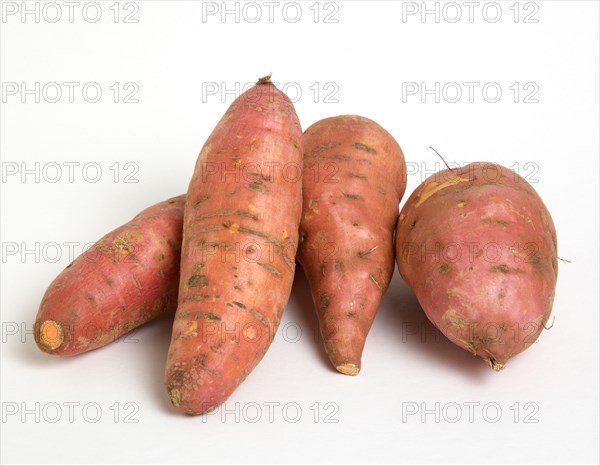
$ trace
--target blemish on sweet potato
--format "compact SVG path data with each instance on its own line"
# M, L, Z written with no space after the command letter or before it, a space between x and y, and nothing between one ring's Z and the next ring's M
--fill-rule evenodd
M266 327L269 327L269 322L267 318L255 308L250 308L250 313Z
M255 180L253 181L247 185L248 189L249 189L256 192L265 193L269 192L268 188L264 185L262 180Z
M325 311L329 308L330 303L334 296L333 294L324 293L320 295L319 308L321 311Z
M345 198L358 201L363 201L365 200L363 196L353 193L347 193L345 192L343 193Z
M369 278L375 285L380 291L382 291L382 287L377 278L371 273L369 274Z
M426 184L420 195L418 201L414 205L414 207L418 207L424 203L427 199L436 193L444 189L455 185L459 183L468 182L469 180L468 178L464 178L459 176L455 176L442 183L439 183L435 181L432 181Z
M197 329L198 326L196 321L191 321L187 323L187 327L184 334L185 337L194 336L198 336Z
M462 329L466 327L468 321L465 317L459 314L453 309L449 309L443 314L442 318L449 321L454 328L458 329Z
M491 272L495 272L504 274L513 273L524 273L523 269L517 268L512 268L510 267L506 264L501 264L496 266L492 266L489 270Z
M172 388L174 389L170 389L168 393L170 401L174 407L178 408L180 407L181 399L181 394L179 390L180 389ZM173 383L175 384L176 377L175 373L172 377ZM178 372L183 373L183 370Z
M438 268L438 272L441 274L447 274L450 270L451 269L449 265L450 264L445 263L441 263Z
M347 176L351 178L354 178L363 180L367 180L367 179L366 175L361 174L352 172L347 172Z
M194 218L203 219L216 217L223 216L236 216L244 218L248 218L254 220L258 220L257 216L250 212L245 211L241 210L225 209L215 211L211 212L206 212L198 215Z
M480 219L481 222L490 224L494 224L504 226L509 226L510 222L501 219L486 217Z
M194 201L194 205L193 203L194 208L198 208L201 204L208 200L211 197L208 195L200 195L202 196L198 196Z
M375 251L378 247L378 245L376 245L374 246L368 250L364 251L360 251L356 254L359 258L363 258Z
M209 280L208 282L208 277L205 275L200 275L193 275L189 278L188 282L188 286L190 287L203 288L207 286L208 286Z
M126 232L116 238L114 242L112 247L113 251L117 252L121 252L130 253L133 251L133 245L136 239L133 234L129 233L130 232Z
M352 158L346 155L342 154L334 154L329 156L329 158L336 160L345 161L349 161L353 160Z
M282 274L280 270L273 266L269 264L258 262L256 262L257 265L272 273L272 274L277 276L282 278Z
M356 148L356 149L370 153L377 153L377 151L373 148L365 144L357 142L356 142L352 144L352 147Z
M316 154L326 150L334 148L340 146L340 144L338 143L329 143L327 144L323 144L316 147L309 152L312 154Z

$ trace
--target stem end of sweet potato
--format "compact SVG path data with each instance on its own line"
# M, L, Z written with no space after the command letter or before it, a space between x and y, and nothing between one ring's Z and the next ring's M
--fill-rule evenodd
M343 374L347 375L354 376L358 375L360 371L360 367L355 364L351 363L345 363L337 366L336 367L337 371Z
M38 343L41 349L47 351L51 351L60 347L64 340L64 333L62 327L56 322L52 320L46 320L40 326Z
M494 358L494 357L491 356L483 360L494 370L494 371L499 372L504 368L504 364L501 363Z
M269 74L262 77L257 80L256 85L272 84L271 78L272 74L273 73L269 73Z

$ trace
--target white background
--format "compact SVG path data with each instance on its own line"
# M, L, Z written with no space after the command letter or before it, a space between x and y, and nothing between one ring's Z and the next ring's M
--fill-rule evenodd
M499 2L501 18L493 23L497 8L480 1L470 22L468 4L427 2L428 9L439 8L439 21L431 14L421 18L422 2L301 2L298 22L294 5L280 1L270 22L268 5L261 2L221 18L222 3L142 1L114 6L113 1L99 4L102 17L92 24L97 10L81 1L70 23L68 6L58 2L62 17L55 23L57 8L40 3L39 23L33 14L21 18L22 3L3 2L1 30L2 277L1 282L2 342L2 459L3 464L381 463L598 464L598 249L599 7L596 1ZM299 271L280 331L263 361L226 403L225 409L207 417L184 417L171 409L163 387L163 371L170 335L168 315L105 348L71 359L54 358L38 352L30 332L40 299L49 283L69 262L68 242L76 242L76 253L147 206L185 191L200 147L235 96L223 92L251 82L269 72L293 97L304 129L322 117L347 113L361 114L379 122L394 135L403 148L411 173L407 194L441 165L430 144L454 163L494 161L519 170L542 196L556 223L561 261L554 311L555 326L499 373L435 333L396 271L365 347L362 373L354 379L332 371L315 333L316 323L306 279ZM98 103L86 102L81 91L86 82L102 87ZM65 82L78 83L71 103ZM52 82L61 84L63 97L53 104L56 94ZM33 89L40 82L39 102L23 88ZM460 85L464 96L454 103L456 84ZM471 100L465 82L477 83ZM68 163L79 162L69 182ZM419 93L440 86L439 96ZM137 103L123 102L134 89ZM69 419L68 402L78 403ZM129 12L138 23L123 22ZM493 104L495 87L503 92ZM270 416L268 403L277 403Z

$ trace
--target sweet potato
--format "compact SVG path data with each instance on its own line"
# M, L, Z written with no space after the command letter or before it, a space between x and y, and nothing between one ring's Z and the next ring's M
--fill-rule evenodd
M173 311L176 306L183 217L184 196L182 195L147 208L127 223L107 234L65 268L51 284L42 299L34 326L34 337L39 348L44 352L55 355L76 355L105 345L167 310Z
M428 178L414 191L401 211L397 227L396 245L398 266L402 276L415 293L428 318L454 343L482 358L496 371L501 370L509 359L527 348L537 339L551 313L557 276L557 240L553 221L543 202L531 185L511 170L496 164L479 162L461 168L444 170Z
M304 134L303 214L300 229L301 242L298 257L307 275L326 351L333 366L342 374L357 375L360 371L363 348L381 299L390 282L394 267L393 233L399 210L399 202L406 188L406 166L401 148L391 135L374 121L358 116L346 115L321 120L307 129Z
M201 150L189 188L185 208L179 297L165 373L165 382L171 403L180 411L189 414L202 414L220 405L246 377L261 359L271 343L289 297L293 280L302 200L301 194L302 134L292 102L266 77L236 99L217 125Z

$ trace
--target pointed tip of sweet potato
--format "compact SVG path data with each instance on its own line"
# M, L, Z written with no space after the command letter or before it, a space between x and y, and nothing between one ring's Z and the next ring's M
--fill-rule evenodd
M355 376L359 374L360 370L360 366L357 365L352 363L345 363L336 366L336 370L341 373L346 375Z

